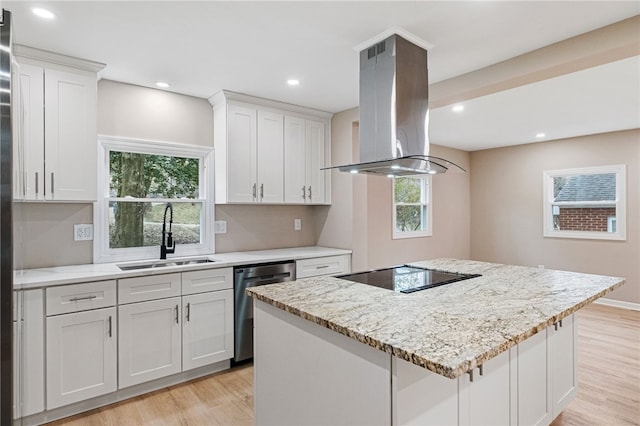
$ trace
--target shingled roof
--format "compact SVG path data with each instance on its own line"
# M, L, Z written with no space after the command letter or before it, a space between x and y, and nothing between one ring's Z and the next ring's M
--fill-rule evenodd
M616 173L606 173L604 174L574 175L569 178L558 194L554 201L558 202L565 201L614 201L616 196Z

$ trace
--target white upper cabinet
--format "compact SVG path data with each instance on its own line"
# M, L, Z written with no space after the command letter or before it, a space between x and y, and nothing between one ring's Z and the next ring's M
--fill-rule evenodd
M210 99L214 112L215 180L215 204L235 203L240 204L262 203L267 204L329 204L330 172L319 170L327 165L327 160L330 156L330 124L331 114L292 105L247 96L222 90Z
M319 121L307 120L297 117L285 116L284 156L285 204L325 204L327 199L326 193L327 183L325 183L331 173L320 169L326 166L325 157L326 150L325 129L325 123Z
M231 203L250 203L255 201L257 188L257 169L256 165L257 159L256 145L257 137L257 113L255 109L247 108L237 105L229 105L225 115L229 118L225 122L221 120L215 122L214 127L216 133L215 156L216 170L215 189L216 203L219 198ZM218 128L227 126L226 141L218 139L218 133L224 134L223 129Z
M257 137L257 174L258 178L256 183L257 187L256 201L261 203L280 204L284 202L283 141L283 134L284 118L282 114L258 110Z
M14 88L18 94L18 102L14 102L14 112L17 138L14 143L14 168L16 172L16 198L28 201L96 201L97 121L97 73L104 65L71 58L22 46L16 46L16 56L19 66L18 86Z

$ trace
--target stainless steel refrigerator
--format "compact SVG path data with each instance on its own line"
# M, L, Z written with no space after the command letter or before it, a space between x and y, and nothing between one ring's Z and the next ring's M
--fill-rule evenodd
M0 27L0 172L0 322L0 424L5 425L11 424L13 420L13 325L13 221L12 166L11 78L11 13L3 9Z

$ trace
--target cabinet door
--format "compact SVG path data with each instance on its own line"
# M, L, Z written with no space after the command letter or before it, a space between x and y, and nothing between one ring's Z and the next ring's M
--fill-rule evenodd
M45 153L46 167L44 179L45 185L45 195L48 200L96 201L97 121L97 77L47 69L45 75Z
M257 138L257 167L258 201L265 203L283 203L284 199L284 170L283 146L284 116L280 114L262 111L258 111Z
M20 64L18 86L19 93L18 100L13 106L13 113L16 120L14 123L19 127L18 138L14 140L14 167L21 176L18 189L23 198L29 200L44 200L44 179L45 173L44 164L44 71L42 67L25 64Z
M305 120L300 118L295 117L285 116L284 123L284 203L301 204L307 202L306 173L306 151L305 147L306 143Z
M44 395L45 391L44 370L44 355L45 351L44 334L44 312L43 289L20 291L16 306L16 319L14 323L15 329L14 352L17 356L14 362L14 385L15 393L14 397L16 417L26 416L44 411Z
M118 330L119 348L118 357L119 385L120 389L151 380L167 376L181 371L181 302L180 297L170 298L118 306L119 325Z
M517 417L519 425L547 425L552 421L551 401L551 392L548 392L551 375L551 370L549 366L549 348L547 336L548 329L542 331L519 343L514 350L517 352Z
M552 406L553 418L557 417L560 413L575 396L577 392L576 347L576 329L575 314L565 318L557 324L557 330L553 327L548 328L551 338L550 346L551 354L552 382Z
M256 144L256 110L235 105L230 103L227 108L227 180L228 202L237 203L250 203L257 200L257 170L256 163L257 159Z
M325 166L325 124L320 122L306 120L306 155L305 159L306 169L307 197L307 202L314 204L322 204L326 202L325 193L325 181L327 171L320 170Z
M233 358L233 341L234 337L233 328L233 289L192 295L183 297L183 370L187 370L228 359Z
M469 375L465 375L460 378L460 425L507 425L511 424L510 415L510 351L508 350L482 364L482 369L475 369L473 382L470 381Z
M116 391L116 338L115 334L116 318L116 307L47 317L47 410Z

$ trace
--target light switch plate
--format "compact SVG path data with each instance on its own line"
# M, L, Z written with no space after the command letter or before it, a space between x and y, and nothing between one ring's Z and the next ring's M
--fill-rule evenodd
M299 231L301 230L301 219L294 219L294 230Z
M93 240L93 224L74 224L74 241L89 241Z
M224 220L214 221L214 233L217 234L226 234L227 232L227 222Z

